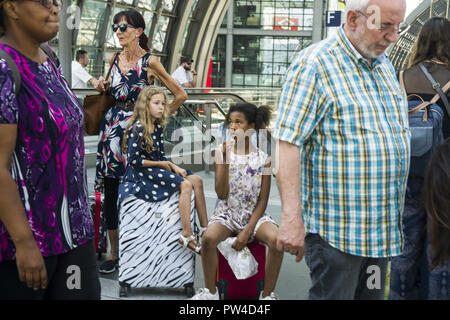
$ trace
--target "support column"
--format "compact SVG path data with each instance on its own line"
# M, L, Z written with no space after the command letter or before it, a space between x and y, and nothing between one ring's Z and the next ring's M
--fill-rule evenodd
M68 29L68 24L69 18L73 18L68 14L68 9L71 4L71 0L63 0L61 9L59 15L59 25L58 48L58 57L60 61L62 69L62 73L71 86L71 72L72 50L72 30Z
M322 40L322 35L324 23L323 24L324 10L324 1L322 0L318 0L314 2L314 11L313 24L312 39L312 43L314 43L318 42Z
M96 74L92 76L98 77L101 76L106 76L104 68L104 59L108 59L105 55L105 48L106 36L108 28L110 27L109 22L112 14L113 8L114 3L111 1L111 2L107 4L104 14L103 22L101 28L98 32L98 42L100 49L96 57L95 61L95 65L98 65L103 67L99 70L101 70L98 75Z
M227 15L227 26L226 31L227 29L226 40L226 52L225 75L225 86L230 89L232 85L232 75L233 63L232 59L233 55L233 38L234 4L234 0L231 0L228 10Z

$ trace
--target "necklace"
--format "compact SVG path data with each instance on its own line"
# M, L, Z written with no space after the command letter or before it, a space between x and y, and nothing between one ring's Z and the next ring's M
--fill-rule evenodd
M132 69L134 68L137 62L145 53L146 52L142 49L141 48L140 52L130 52L133 54L129 55L128 54L129 61L127 58L127 54L124 52L121 53L119 57L120 57L119 62L119 66L123 73L126 74Z

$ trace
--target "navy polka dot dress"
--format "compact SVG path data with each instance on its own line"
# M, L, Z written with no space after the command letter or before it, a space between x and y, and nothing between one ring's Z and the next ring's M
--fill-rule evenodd
M127 143L128 147L127 160L127 165L124 177L119 187L119 202L123 201L128 195L133 195L137 198L147 201L154 202L161 201L169 197L175 192L179 190L179 186L184 180L184 178L170 171L156 167L143 167L142 165L144 160L159 161L168 161L164 154L163 133L163 129L159 124L155 124L155 128L152 136L154 149L149 154L145 149L140 147L143 131L143 127L138 120L130 128L127 133ZM193 173L188 170L187 171L188 176Z

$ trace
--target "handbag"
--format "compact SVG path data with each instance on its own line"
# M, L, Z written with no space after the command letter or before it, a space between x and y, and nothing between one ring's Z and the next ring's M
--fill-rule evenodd
M110 90L106 90L103 92L98 94L92 95L87 95L84 99L83 105L85 113L85 130L88 135L98 135L100 130L100 123L103 116L106 111L115 101L114 97L110 94ZM118 58L119 52L117 52L112 63L109 68L106 78L107 82L110 75L112 67L116 59Z

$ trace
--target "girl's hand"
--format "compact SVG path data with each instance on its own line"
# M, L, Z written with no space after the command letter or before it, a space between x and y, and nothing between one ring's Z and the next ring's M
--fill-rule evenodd
M237 251L241 251L247 244L250 237L250 235L246 230L242 230L237 236L235 241L231 247Z
M160 161L159 163L159 167L162 169L172 172L174 171L172 167L172 163L168 161Z
M234 149L235 141L233 138L232 140L228 140L226 141L222 144L222 148L223 158L225 161L224 163L227 164L229 163L229 156L233 149Z
M176 165L172 163L171 165L172 165L173 172L180 176L184 178L187 176L187 173L185 169L181 168Z
M222 146L222 152L225 154L233 150L232 148L233 148L235 144L235 140L233 138L232 140L228 140L223 143Z

